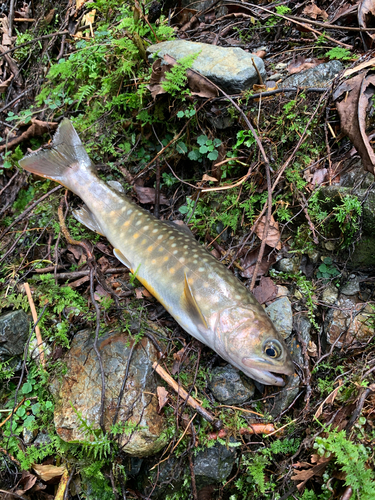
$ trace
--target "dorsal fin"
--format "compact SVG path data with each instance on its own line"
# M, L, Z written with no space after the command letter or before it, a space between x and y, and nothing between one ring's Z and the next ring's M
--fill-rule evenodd
M187 311L189 315L197 325L202 325L206 330L208 327L206 320L196 300L189 284L188 279L185 272L184 294L185 302L186 300Z

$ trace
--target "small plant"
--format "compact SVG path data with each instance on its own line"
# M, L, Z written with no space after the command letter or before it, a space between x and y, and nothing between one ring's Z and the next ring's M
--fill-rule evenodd
M189 118L193 117L196 113L194 106L191 106L185 110L182 110L178 111L177 116L179 118Z
M197 57L198 57L199 53L186 56L178 60L176 65L173 66L165 75L165 81L162 82L163 89L174 97L190 94L190 90L186 89L187 79L186 71L190 68Z
M372 469L367 467L366 463L369 458L369 454L365 447L361 444L356 444L348 440L346 436L345 430L339 431L327 429L328 434L327 437L317 437L314 444L314 449L316 449L318 454L325 457L334 456L334 460L346 476L345 485L350 486L353 490L356 499L365 500L372 500L375 496L375 475Z
M349 50L341 47L334 47L327 52L326 51L325 57L329 57L330 60L336 59L338 60L345 61L349 61L353 59L353 56Z
M317 274L317 278L320 279L327 281L341 274L339 272L333 265L333 263L331 257L327 257L323 259L323 263L319 266Z
M217 159L219 154L216 148L220 146L222 143L220 139L216 138L212 140L205 135L201 135L197 138L197 142L200 148L195 148L189 152L188 156L191 160L195 161L202 162L204 157L207 157L208 159L213 161Z

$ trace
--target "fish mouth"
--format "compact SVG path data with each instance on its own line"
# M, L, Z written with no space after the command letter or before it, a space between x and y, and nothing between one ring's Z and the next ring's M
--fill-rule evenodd
M269 370L263 365L269 364L263 360L259 359L247 358L243 358L242 361L250 377L262 383L267 385L284 386L285 382L282 377L276 376L275 373L279 373L281 374L290 376L294 374L294 367L292 361L288 360L284 365L278 366L272 366L272 363L270 363Z

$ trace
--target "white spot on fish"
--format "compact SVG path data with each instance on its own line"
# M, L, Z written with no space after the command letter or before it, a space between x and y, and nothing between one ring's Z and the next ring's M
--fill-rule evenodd
M170 246L173 248L177 246L177 245L178 244L174 243Z
M242 299L241 298L241 295L237 295L234 297L238 300Z
M142 220L138 220L136 223L136 226L140 225L142 222Z
M174 236L170 236L169 239L170 240L172 240L176 238Z
M163 238L163 235L159 235L157 239L159 240Z
M154 229L153 229L152 233L157 233L158 231L158 229L156 228Z
M205 268L203 267L199 267L198 271L200 272L204 272Z
M125 206L121 208L121 211L122 213L126 211L127 207Z
M173 256L174 255L178 253L178 250L174 250L173 252Z
M144 226L143 229L145 231L147 231L149 228L149 226Z
M127 212L128 216L129 215L134 211L131 209L129 209Z

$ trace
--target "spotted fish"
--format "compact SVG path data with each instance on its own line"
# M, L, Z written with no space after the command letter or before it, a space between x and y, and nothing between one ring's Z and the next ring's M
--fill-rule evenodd
M285 381L278 374L292 375L294 371L291 357L283 340L256 299L230 271L220 263L197 242L189 230L159 220L100 179L70 120L64 119L58 129L50 148L25 157L19 163L25 170L59 182L79 196L86 203L75 215L78 220L89 228L105 236L113 246L115 256L134 273L137 269L137 278L187 332L217 352L220 356L252 378L264 384L283 386Z

